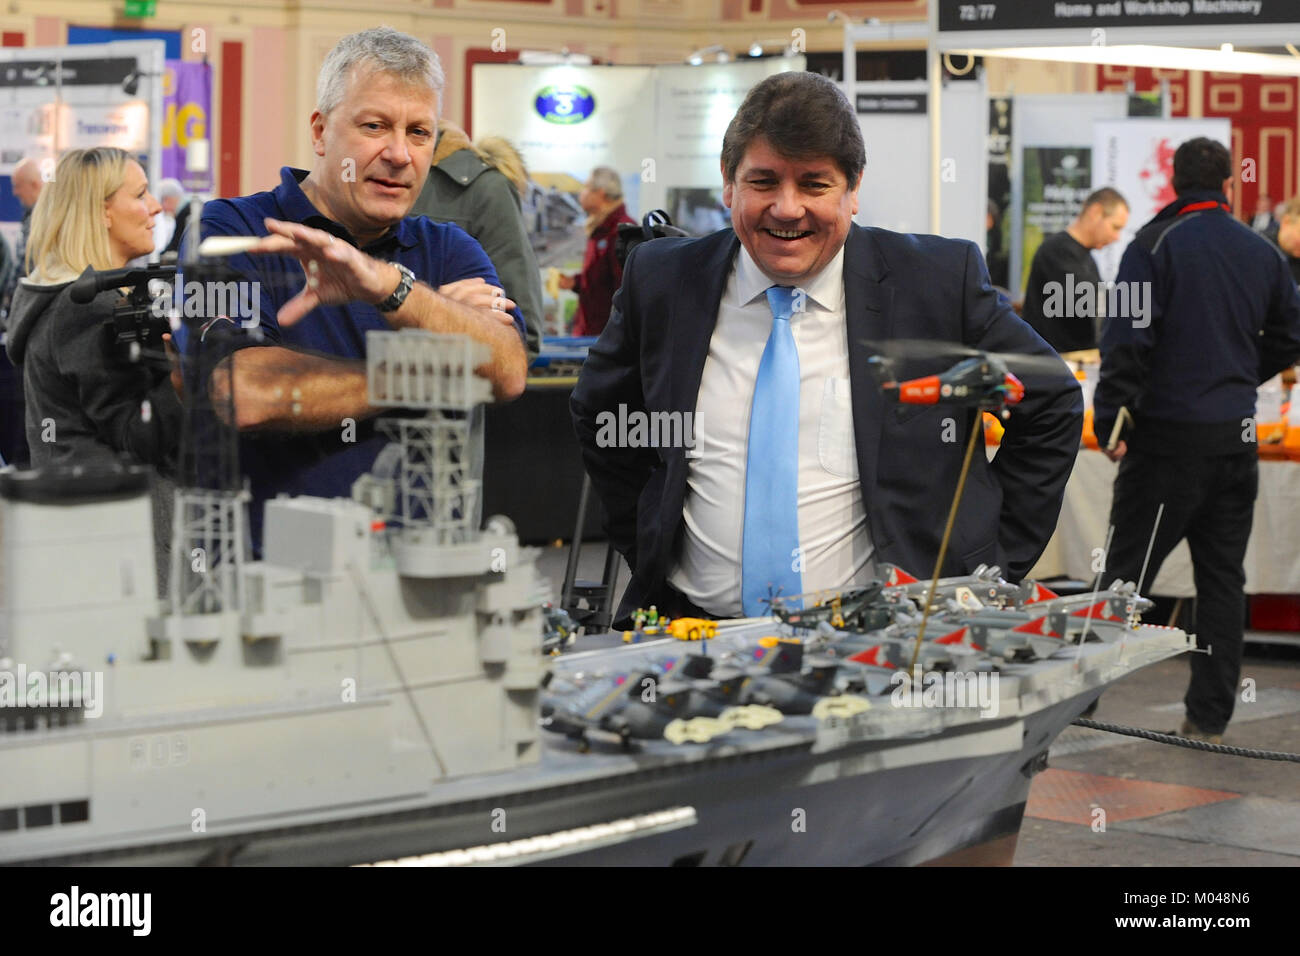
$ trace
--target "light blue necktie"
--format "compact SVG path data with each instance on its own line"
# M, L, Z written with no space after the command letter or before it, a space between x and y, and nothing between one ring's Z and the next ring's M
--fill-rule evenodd
M800 373L798 355L791 328L793 287L773 286L766 293L775 320L761 359L756 380L748 433L742 561L742 606L746 617L771 613L763 599L777 595L788 597L802 592L802 572L795 569L799 545L797 505Z

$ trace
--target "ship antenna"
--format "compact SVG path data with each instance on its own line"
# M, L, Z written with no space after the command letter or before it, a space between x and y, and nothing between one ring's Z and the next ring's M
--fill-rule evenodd
M184 326L181 354L184 416L175 495L172 566L169 591L170 614L174 616L218 614L242 609L246 495L240 476L232 359L223 357L222 350L203 347L206 336L232 331L226 328L214 329L220 320L214 315L191 315L188 308L180 319ZM197 283L205 292L227 279L238 290L240 314L257 315L258 301L244 301L247 285L220 260L201 258L197 240L201 206L193 199L182 263L175 281ZM209 305L214 297L204 294L201 301Z
M1101 578L1106 572L1106 566L1115 529L1115 525L1110 525L1108 531L1102 557L1102 566L1096 577L1093 590L1085 619L1085 624L1080 636L1075 657L1075 671L1080 667L1082 647L1086 640L1093 617L1092 608L1100 591ZM1064 626L1062 630L1069 630Z
M1158 508L1152 532L1140 574L1135 586L1140 596L1142 590L1146 572L1153 549L1155 539L1165 506L1165 502L1161 502Z
M949 511L931 581L926 597L921 623L918 630L908 672L915 674L920 651L943 563L945 559L959 503L963 492L976 442L976 437L983 434L982 419L982 410L977 406L974 415L959 477Z

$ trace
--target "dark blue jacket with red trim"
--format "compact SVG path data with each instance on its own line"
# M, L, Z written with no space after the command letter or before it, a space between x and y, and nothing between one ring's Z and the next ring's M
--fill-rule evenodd
M1226 454L1243 450L1243 435L1254 435L1247 422L1254 417L1257 386L1300 358L1300 294L1278 249L1232 216L1224 194L1214 191L1187 191L1144 226L1123 254L1112 302L1121 306L1117 313L1109 310L1101 341L1102 367L1094 399L1095 433L1105 445L1121 406L1127 406L1137 423L1125 436L1132 449L1158 454Z

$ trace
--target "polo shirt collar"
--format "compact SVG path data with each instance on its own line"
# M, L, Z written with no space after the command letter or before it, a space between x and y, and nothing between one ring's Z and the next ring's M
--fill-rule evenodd
M282 214L281 218L325 231L355 246L358 242L343 225L324 216L307 197L300 184L308 175L309 171L286 166L281 169L281 183L273 192L274 199ZM393 244L402 249L411 249L419 243L411 224L411 219L407 217L401 220L393 230L367 245L365 249L383 248Z

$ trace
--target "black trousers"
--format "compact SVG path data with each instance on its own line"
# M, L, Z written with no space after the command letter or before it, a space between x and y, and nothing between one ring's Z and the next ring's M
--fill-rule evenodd
M1160 504L1164 506L1143 580L1137 586L1144 595L1171 550L1185 537L1190 548L1197 597L1194 629L1198 647L1212 651L1190 655L1191 678L1184 702L1188 719L1205 733L1223 733L1233 713L1241 665L1245 603L1244 557L1250 533L1258 487L1258 457L1253 445L1241 453L1217 457L1161 456L1130 452L1120 463L1109 522L1114 528L1103 586L1115 580L1138 581Z

